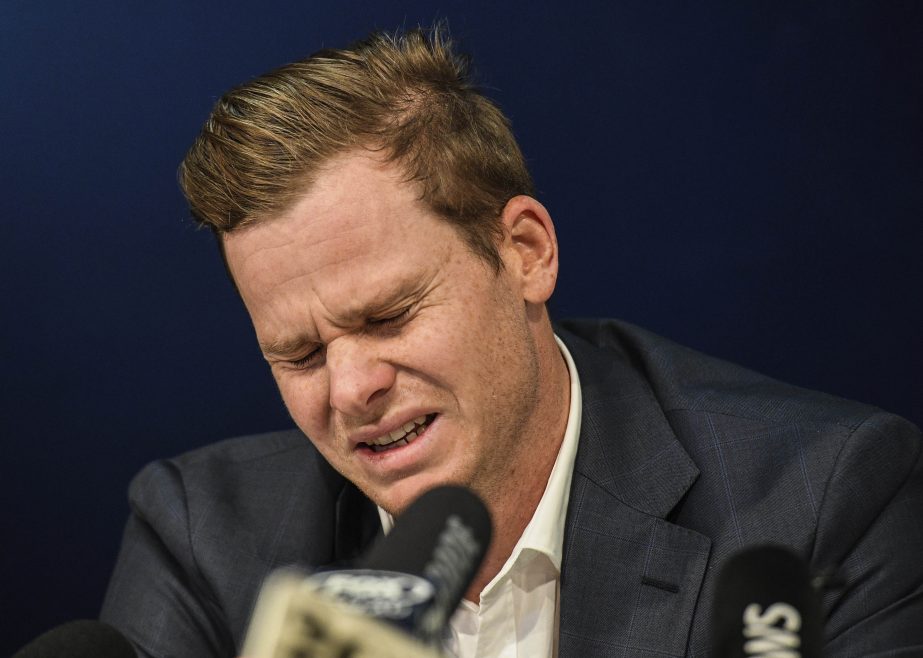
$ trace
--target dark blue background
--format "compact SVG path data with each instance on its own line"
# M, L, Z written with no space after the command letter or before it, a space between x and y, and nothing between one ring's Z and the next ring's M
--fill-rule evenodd
M232 85L327 45L343 45L377 27L415 26L443 16L476 63L480 79L510 116L560 234L562 275L553 305L555 314L620 316L682 342L799 384L867 401L923 422L921 320L923 175L923 22L918 2L698 2L628 0L595 3L393 2L240 2L5 0L0 5L0 115L3 193L0 197L0 357L2 361L1 654L11 651L45 628L98 610L126 514L126 483L143 463L231 435L281 428L289 423L254 343L245 313L226 281L210 236L193 228L174 179L177 165L218 95Z

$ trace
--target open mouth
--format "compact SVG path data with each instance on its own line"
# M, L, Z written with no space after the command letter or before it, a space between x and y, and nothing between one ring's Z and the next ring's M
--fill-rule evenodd
M360 445L367 447L377 453L407 445L412 442L425 431L428 426L435 418L437 414L433 413L413 419L400 428Z

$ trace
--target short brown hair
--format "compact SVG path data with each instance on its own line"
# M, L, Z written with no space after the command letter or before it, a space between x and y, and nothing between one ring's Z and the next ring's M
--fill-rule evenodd
M386 160L400 163L408 178L419 183L421 199L435 212L456 226L471 249L499 270L501 265L497 249L501 229L497 219L507 201L518 194L534 195L533 183L505 115L470 82L468 58L456 54L443 26L426 31L420 29L394 34L377 33L343 50L326 49L232 89L219 100L180 167L178 179L196 220L221 235L285 210L313 179L321 166L333 156L358 147L380 151Z

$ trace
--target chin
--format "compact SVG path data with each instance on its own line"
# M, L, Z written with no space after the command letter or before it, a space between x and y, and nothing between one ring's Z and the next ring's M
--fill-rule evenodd
M467 486L457 478L445 477L435 474L424 474L402 479L383 490L374 490L365 492L377 505L394 516L398 516L418 498L431 489L449 484Z

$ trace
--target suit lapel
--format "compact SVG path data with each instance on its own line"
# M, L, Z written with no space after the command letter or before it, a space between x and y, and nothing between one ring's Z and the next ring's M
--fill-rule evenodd
M334 559L333 565L347 566L366 551L373 541L383 533L376 505L350 482L344 481L344 486L337 499L336 510L336 526L334 530L334 543L333 547Z
M560 657L625 654L630 655L684 656L689 632L710 549L710 539L664 520L698 477L699 471L678 442L648 384L620 349L601 350L573 335L559 330L573 357L580 375L583 400L583 414L566 524L561 587Z

